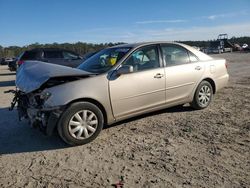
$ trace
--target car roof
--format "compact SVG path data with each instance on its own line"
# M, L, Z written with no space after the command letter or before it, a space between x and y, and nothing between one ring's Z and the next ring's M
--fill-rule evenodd
M122 44L111 47L112 48L120 47L129 48L136 48L142 46L148 45L159 44L176 44L183 45L180 43L168 41L155 41L153 42L146 42L134 43Z
M35 52L50 51L65 51L70 52L74 54L79 55L77 52L71 50L60 48L36 48L32 49L23 51L26 52Z
M70 50L59 48L32 48L34 49L26 50L27 51L45 51L43 50L50 51L70 51Z
M188 45L182 43L167 41L155 41L153 42L145 42L137 43L125 44L117 45L110 48L114 48L118 47L131 48L136 48L145 46L149 45L160 44L173 44L181 46L195 54L200 60L211 60L212 58L206 54L205 54L194 48Z

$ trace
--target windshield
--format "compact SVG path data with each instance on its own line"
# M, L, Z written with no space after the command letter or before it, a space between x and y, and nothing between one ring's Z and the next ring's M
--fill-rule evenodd
M92 56L83 62L78 68L80 69L88 72L100 74L106 72L112 68L120 59L126 55L131 48L119 47L115 48L112 48L104 49Z

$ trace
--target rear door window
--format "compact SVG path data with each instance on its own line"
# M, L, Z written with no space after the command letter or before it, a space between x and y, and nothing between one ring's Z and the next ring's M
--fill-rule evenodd
M162 52L163 54L163 58L166 64L166 65L170 66L173 65L177 65L186 64L190 62L188 51L182 47L177 45L167 45L163 44L165 45L161 45Z
M198 60L198 59L193 53L189 52L190 63L191 62L197 62Z
M44 54L44 58L53 59L62 59L63 58L63 54L62 51L57 50L53 51L55 50L47 51L45 49Z

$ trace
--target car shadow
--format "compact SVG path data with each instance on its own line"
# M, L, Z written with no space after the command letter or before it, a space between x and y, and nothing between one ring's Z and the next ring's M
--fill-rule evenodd
M31 152L48 150L52 150L69 147L58 137L57 133L49 137L45 135L40 131L36 129L30 127L27 121L20 122L18 119L17 110L9 111L8 108L2 108L0 111L1 116L0 123L0 154L10 154L27 152Z
M11 86L15 86L15 80L10 80L12 81L1 81L0 83L0 87L6 87Z
M134 117L124 120L120 121L109 126L105 126L104 129L107 129L112 127L119 126L125 123L127 123L138 120L151 116L153 116L166 113L174 113L185 112L194 111L195 109L191 108L193 107L180 105L178 106L177 106L160 110L154 112L148 113Z
M0 123L0 155L5 154L11 154L27 152L33 152L40 151L61 149L70 147L61 140L58 134L55 134L51 136L47 136L37 129L31 128L28 124L28 122L24 121L20 122L18 119L17 110L9 111L8 108L2 108L0 111L1 116ZM141 119L147 117L161 114L166 113L174 113L192 111L194 110L190 107L183 106L179 106L170 108L150 113L142 115L119 122L114 124L110 126L105 126L104 129L109 128L116 126L120 126L126 123Z
M0 76L7 76L16 75L16 73L15 72L11 72L9 73L1 73Z

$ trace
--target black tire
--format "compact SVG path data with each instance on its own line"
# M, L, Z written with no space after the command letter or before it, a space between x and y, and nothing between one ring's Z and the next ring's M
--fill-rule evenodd
M204 81L201 82L198 86L195 92L193 100L190 104L193 108L198 110L203 109L208 107L211 102L213 98L213 89L210 83L209 82L204 80ZM202 88L204 90L205 88L209 88L209 90L210 96L207 95L205 96L209 98L208 102L206 97L203 101L199 101L201 100L201 96L200 92L202 92ZM204 104L203 102L204 100Z
M98 136L101 131L103 127L104 121L103 113L102 112L95 104L88 102L78 102L70 105L62 114L58 123L58 132L61 138L68 144L73 146L76 145L81 145L86 144L92 141ZM70 123L71 119L73 122L73 119L77 113L81 113L81 111L87 111L88 113L92 113L94 114L97 121L97 124L95 128L96 129L94 133L90 136L86 138L82 139L83 138L79 139L77 138L72 136L72 133L70 133L71 126ZM81 134L85 135L84 130ZM86 129L86 130L90 131L87 129ZM88 126L90 125L85 125Z

